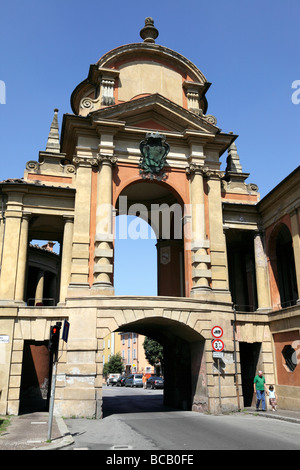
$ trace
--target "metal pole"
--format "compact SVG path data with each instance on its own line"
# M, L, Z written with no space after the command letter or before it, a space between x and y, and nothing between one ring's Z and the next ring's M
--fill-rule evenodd
M53 367L52 376L51 387L50 404L49 411L48 430L48 441L51 441L52 424L53 420L54 400L55 394L56 377L57 369L57 362L58 361L54 360Z
M233 309L234 315L233 330L233 334L234 352L235 370L235 381L237 398L238 406L238 411L240 411L240 401L239 392L238 373L237 368L236 349L236 337L235 333L236 327L236 310L234 305Z
M221 397L221 388L220 371L220 358L218 358L218 367L219 389L219 402L220 412L222 412Z

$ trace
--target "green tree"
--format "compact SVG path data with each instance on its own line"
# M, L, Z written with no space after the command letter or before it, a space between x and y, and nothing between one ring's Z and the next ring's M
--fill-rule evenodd
M109 361L104 364L103 370L103 374L106 379L108 375L112 373L117 373L122 374L124 370L124 368L122 358L120 353L119 352L110 357Z
M145 352L145 356L151 366L152 365L155 369L155 373L160 376L160 372L161 372L163 376L164 367L164 363L163 346L154 340L150 338L146 337L144 341L143 345Z

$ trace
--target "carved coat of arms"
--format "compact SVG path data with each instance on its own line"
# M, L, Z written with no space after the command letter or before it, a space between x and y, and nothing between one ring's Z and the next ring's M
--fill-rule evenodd
M158 133L152 133L147 133L145 140L140 143L141 158L139 163L140 173L143 178L162 180L166 177L165 173L161 173L161 171L165 165L166 157L170 149L169 144L165 141L166 137Z

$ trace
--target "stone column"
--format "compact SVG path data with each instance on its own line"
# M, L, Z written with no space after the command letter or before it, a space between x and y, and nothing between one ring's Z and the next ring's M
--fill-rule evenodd
M67 294L68 287L70 280L71 267L72 253L73 226L74 221L72 217L64 216L64 225L63 244L62 248L61 269L60 292L60 303L65 302Z
M209 247L209 241L206 237L205 211L204 198L203 171L204 167L191 163L187 169L187 173L190 177L190 189L192 208L191 206L192 224L192 240L191 244L192 256L192 295L196 295L201 292L210 290L209 281L211 277L211 270L209 269L210 257L207 251Z
M295 263L296 277L298 293L298 298L297 302L299 305L300 301L300 222L299 218L300 218L299 210L298 208L293 210L290 214L291 224L291 232L293 243L293 247Z
M113 256L112 209L112 166L116 163L117 159L112 155L99 154L98 159L101 166L99 171L97 183L97 196L96 219L95 249L94 256L94 276L93 289L106 292L108 294L113 292L113 288L111 279L113 270L112 260Z
M223 226L223 218L221 196L221 179L224 175L224 173L218 170L207 170L206 175L208 178L208 185L209 189L208 194L209 218L210 238L210 252L211 262L212 284L212 289L222 294L225 300L224 293L226 296L226 300L230 301L231 298L229 290L228 273L227 258L226 239Z
M17 301L24 302L24 297L26 274L27 261L28 243L28 230L29 224L30 214L23 214L21 225L21 229L19 247L18 263L16 284L15 299Z
M19 243L22 217L22 202L23 194L12 192L9 196L6 208L3 246L2 259L0 285L0 304L10 303L14 303L17 271Z
M255 261L256 281L257 295L258 307L258 311L267 311L271 309L271 303L269 285L268 271L267 260L264 249L263 244L262 238L262 234L258 232L254 234L254 247Z
M38 282L36 287L35 296L35 305L37 305L43 302L44 281L44 274L45 274L44 270L40 269L38 273Z

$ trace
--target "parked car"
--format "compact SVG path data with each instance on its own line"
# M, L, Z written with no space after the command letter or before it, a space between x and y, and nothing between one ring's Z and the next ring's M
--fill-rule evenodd
M151 377L147 380L146 387L147 388L157 389L160 388L164 388L164 380L162 377L158 377L154 376L155 377Z
M107 386L110 385L114 386L115 385L116 385L118 380L121 375L122 374L109 374L107 381Z
M116 386L125 386L125 382L127 378L126 376L120 376L117 381Z
M128 376L125 382L125 387L143 387L143 385L142 374L132 374Z

